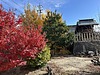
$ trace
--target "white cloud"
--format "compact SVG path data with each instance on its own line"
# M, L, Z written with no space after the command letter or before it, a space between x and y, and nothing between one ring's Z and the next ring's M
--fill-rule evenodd
M56 8L63 6L61 5L65 4L65 1L63 0L64 1L57 0L55 1L51 1L51 5L52 4L56 7L58 7Z
M62 6L61 5L61 3L60 5L59 3L54 6L57 7L57 8Z
M52 4L57 8L62 7L62 5L63 5L69 2L69 0L54 0L56 1L52 0L51 3Z
M46 4L50 4L57 8L61 7L62 5L68 3L70 1L68 0L48 0L44 1L46 0L41 0L42 3Z

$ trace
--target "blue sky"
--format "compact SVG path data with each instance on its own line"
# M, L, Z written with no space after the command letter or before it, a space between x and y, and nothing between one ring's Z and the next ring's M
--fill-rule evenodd
M36 6L40 4L42 5L44 10L48 9L53 11L56 10L60 13L62 14L63 20L65 20L67 25L71 25L72 23L72 25L76 24L76 22L80 19L94 18L95 19L98 21L98 17L100 13L100 0L0 0L0 3L3 4L3 5L5 9L10 9L8 8L13 9L18 9L14 12L17 14L23 13L24 11L24 6L28 3L29 3L33 6Z

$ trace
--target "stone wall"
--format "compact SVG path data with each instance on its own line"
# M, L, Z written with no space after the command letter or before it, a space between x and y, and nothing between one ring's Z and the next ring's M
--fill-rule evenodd
M91 41L87 42L76 42L74 43L73 54L75 55L84 53L87 54L89 52L87 51L92 51L96 53L94 54L100 53L100 41Z

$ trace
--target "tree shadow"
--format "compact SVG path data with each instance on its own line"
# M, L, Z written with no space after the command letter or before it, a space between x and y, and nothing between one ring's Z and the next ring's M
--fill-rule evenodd
M1 72L0 75L24 75L28 74L28 73L36 70L40 68L40 67L33 68L28 66L18 66L18 67L11 69L7 71Z

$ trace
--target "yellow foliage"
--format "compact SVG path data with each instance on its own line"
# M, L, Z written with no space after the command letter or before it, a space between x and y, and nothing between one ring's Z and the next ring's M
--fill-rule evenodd
M24 10L25 13L22 15L23 23L24 26L30 25L34 25L38 26L39 25L43 26L43 23L44 19L42 19L42 15L44 14L41 14L41 16L38 14L35 8L31 10L30 7L29 3L26 8Z

